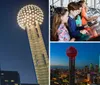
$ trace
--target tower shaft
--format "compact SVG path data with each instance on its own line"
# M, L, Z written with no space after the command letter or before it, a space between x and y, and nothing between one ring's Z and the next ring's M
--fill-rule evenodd
M33 60L34 65L36 73L37 79L39 85L47 85L49 84L48 80L49 82L49 74L48 70L49 72L48 67L49 64L48 57L45 47L44 42L42 36L42 35L39 24L37 22L37 24L33 26L27 27L27 32L30 46Z

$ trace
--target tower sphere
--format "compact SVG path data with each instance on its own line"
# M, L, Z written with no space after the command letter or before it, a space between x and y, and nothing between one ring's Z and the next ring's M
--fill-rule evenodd
M41 9L42 8L37 7L39 6L33 5L27 5L22 8L21 9L18 13L17 18L18 25L23 29L25 29L27 25L30 26L31 25L33 25L37 22L40 26L42 23L44 18L42 17L44 17L43 12Z
M72 47L69 47L66 51L66 55L70 58L74 59L76 57L77 53L77 49L76 48L71 46Z

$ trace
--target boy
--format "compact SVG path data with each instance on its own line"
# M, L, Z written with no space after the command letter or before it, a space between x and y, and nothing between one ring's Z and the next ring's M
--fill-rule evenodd
M78 3L72 2L70 3L69 3L68 7L69 15L68 24L69 30L71 37L77 38L75 39L77 40L81 40L82 41L90 39L89 38L88 34L87 36L87 31L83 29L85 28L83 26L77 27L76 24L75 17L79 14L78 10L79 11L77 4Z

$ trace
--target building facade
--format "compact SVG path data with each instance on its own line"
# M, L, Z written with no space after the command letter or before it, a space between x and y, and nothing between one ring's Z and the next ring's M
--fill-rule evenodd
M0 85L20 85L20 77L18 72L14 71L0 71Z

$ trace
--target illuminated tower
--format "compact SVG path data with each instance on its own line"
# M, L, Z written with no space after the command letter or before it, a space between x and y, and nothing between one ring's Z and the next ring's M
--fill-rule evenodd
M66 52L66 53L69 58L69 85L75 85L75 59L78 52L77 53L77 49L71 46L71 47L68 48Z
M40 27L41 23L42 25L44 15L43 14L42 10L37 6L35 5L28 5L24 7L19 11L17 18L18 25L23 29L26 30L28 37L31 50L33 61L35 68L37 78L38 82L39 85L48 85L49 83L48 84L49 78L48 80L49 76L48 78L49 75L48 70L49 72L48 67L49 64L48 63L48 58L44 43L41 32Z

